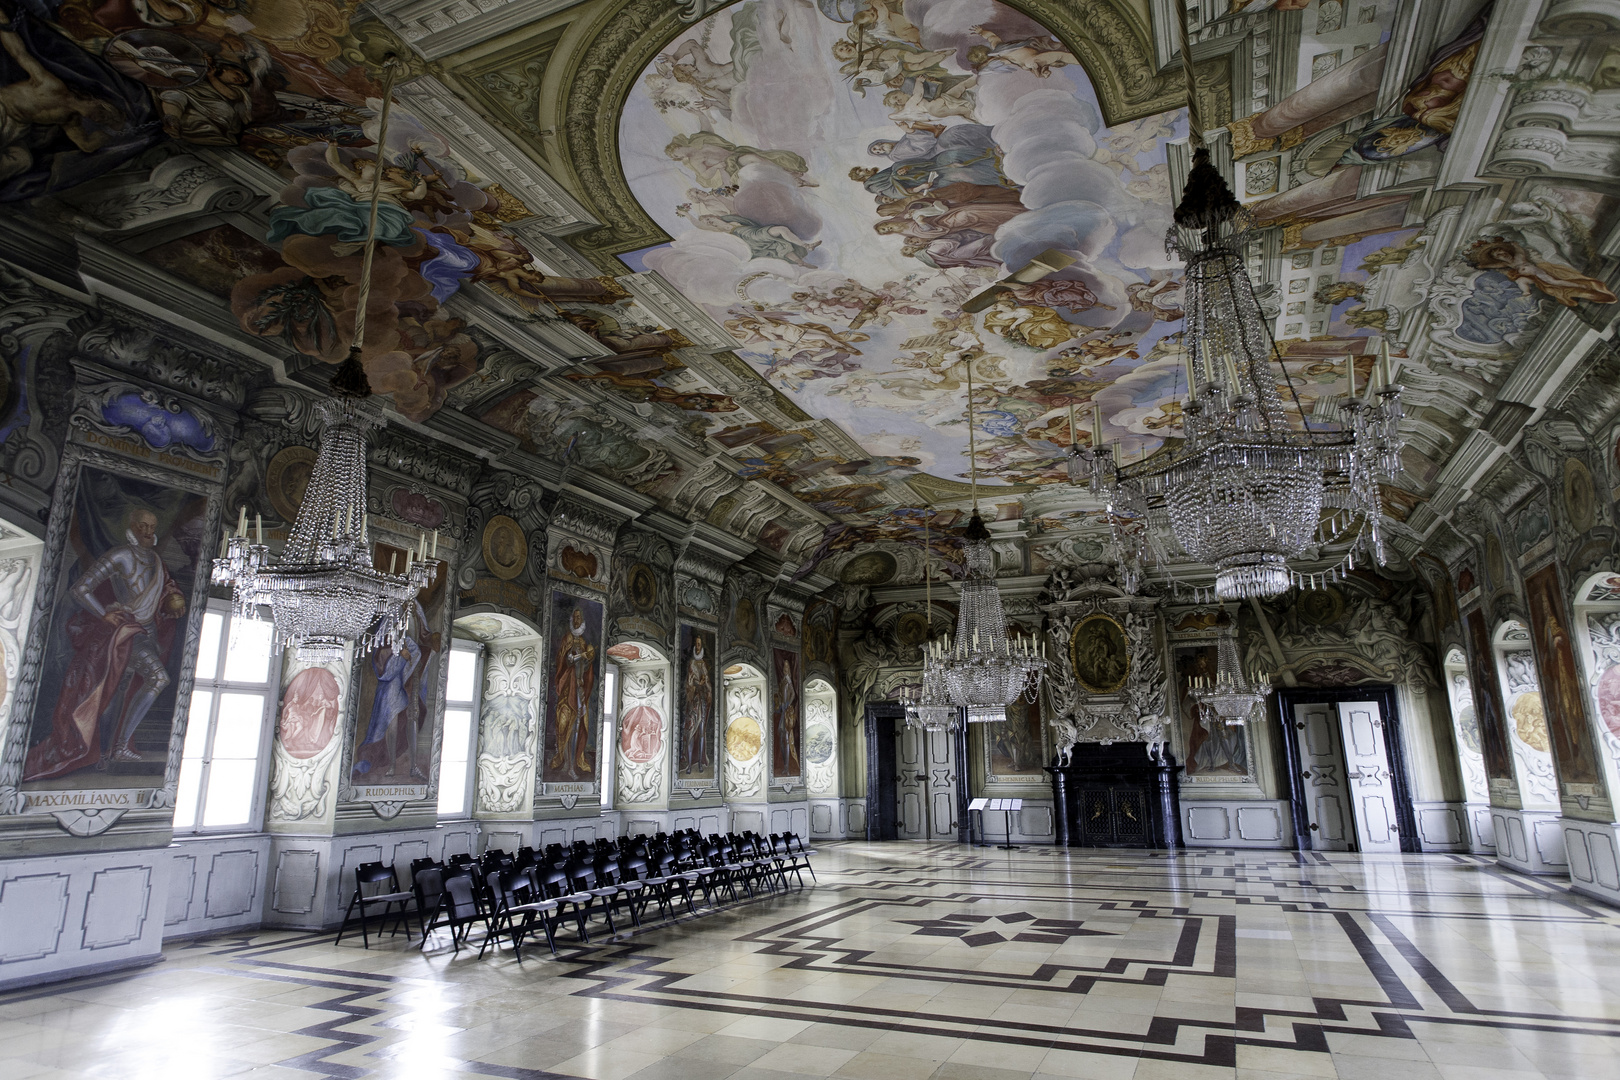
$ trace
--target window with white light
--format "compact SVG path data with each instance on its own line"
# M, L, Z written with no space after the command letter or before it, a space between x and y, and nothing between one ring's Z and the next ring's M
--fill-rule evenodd
M176 799L174 829L177 834L257 829L262 812L266 751L272 727L270 713L275 701L275 678L279 667L272 649L273 627L269 621L234 619L227 604L213 601L203 617Z
M463 818L471 814L472 774L480 693L482 658L482 647L478 642L453 640L449 659L439 781L438 814L440 818Z

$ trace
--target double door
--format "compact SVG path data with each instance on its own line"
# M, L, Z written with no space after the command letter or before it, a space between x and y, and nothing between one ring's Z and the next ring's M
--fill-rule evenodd
M957 815L959 771L956 759L955 732L926 731L900 726L896 738L897 835L900 839L953 841L958 838Z
M1376 700L1298 703L1293 709L1300 782L1312 848L1331 851L1400 852L1399 820L1381 705Z

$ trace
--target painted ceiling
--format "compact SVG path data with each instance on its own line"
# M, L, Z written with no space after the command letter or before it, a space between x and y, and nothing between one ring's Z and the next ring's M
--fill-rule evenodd
M76 249L98 286L184 316L311 383L344 355L357 313L359 269L388 54L402 56L381 174L380 250L369 305L365 366L398 415L426 431L487 432L488 451L516 471L577 467L807 567L962 522L968 376L974 381L976 461L996 514L1036 540L1096 527L1096 509L1061 481L1072 405L1087 441L1092 407L1126 458L1152 453L1180 431L1179 284L1162 240L1189 152L1173 4L1152 0L586 0L576 3L289 0L35 0L0 4L0 201L12 237L40 229ZM1603 16L1541 18L1521 3L1414 5L1388 0L1236 0L1189 7L1199 99L1213 153L1259 222L1250 267L1306 409L1330 417L1353 359L1364 382L1380 342L1390 346L1409 394L1407 469L1385 495L1401 551L1413 554L1473 479L1458 452L1491 417L1513 416L1571 352L1592 348L1615 312L1613 115L1620 106L1620 56Z

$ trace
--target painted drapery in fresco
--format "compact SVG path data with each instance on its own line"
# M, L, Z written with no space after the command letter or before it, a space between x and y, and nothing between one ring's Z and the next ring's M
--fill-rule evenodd
M1545 716L1560 782L1567 787L1578 786L1571 794L1591 795L1600 778L1593 732L1587 717L1584 693L1576 664L1574 635L1562 598L1556 565L1550 565L1524 579L1528 606L1532 641L1538 669Z
M417 594L409 636L399 650L379 648L361 658L350 784L363 799L367 788L422 788L430 782L437 725L442 719L439 705L445 661L448 563L435 562L433 581ZM374 564L380 571L405 560L405 550L378 542L374 547Z
M1214 778L1232 780L1246 778L1251 772L1244 727L1228 725L1212 713L1200 707L1191 695L1192 679L1199 678L1213 680L1217 672L1217 646L1209 644L1175 649L1176 697L1182 722L1186 748L1185 775L1189 777Z
M25 787L159 787L167 765L185 629L204 538L207 497L88 466L81 471L56 581L49 585L54 604L23 772ZM94 769L93 781L82 774Z
M1504 711L1490 642L1483 615L1476 609L1465 620L1468 633L1468 656L1471 682L1483 745L1487 775L1492 780L1512 781L1514 777Z
M775 647L772 651L772 717L771 760L773 777L796 777L802 775L802 688L799 653Z
M1043 779L1041 706L1039 701L1029 702L1021 699L1008 707L1008 719L1003 722L983 725L991 775L997 778L1016 776L1033 776Z
M556 589L552 593L550 617L550 661L547 673L546 722L544 732L542 779L546 783L592 783L596 778L596 729L600 719L599 676L602 654L603 604Z
M714 633L683 622L680 627L676 704L677 727L676 776L679 780L715 780L714 687Z

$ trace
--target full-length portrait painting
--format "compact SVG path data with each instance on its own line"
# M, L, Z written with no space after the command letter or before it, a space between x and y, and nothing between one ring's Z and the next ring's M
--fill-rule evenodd
M603 603L554 589L551 602L546 711L542 757L542 780L547 783L589 783L596 779L595 733L600 707L598 688L602 648Z
M1176 677L1176 696L1186 740L1185 776L1232 780L1246 778L1251 771L1244 727L1229 725L1207 710L1201 709L1190 694L1194 678L1213 680L1217 673L1217 646L1210 644L1177 648L1174 653Z
M1466 617L1470 675L1483 747L1486 770L1489 779L1510 781L1514 779L1504 712L1494 666L1494 660L1483 615L1478 609Z
M447 563L436 562L432 581L415 598L409 634L399 649L377 648L357 661L360 679L350 779L351 788L361 789L377 787L424 787L431 776L447 637L446 617ZM405 550L378 542L374 547L374 564L379 570L405 561Z
M716 778L714 724L715 706L713 661L715 642L713 632L684 623L680 625L676 704L677 729L676 778L682 780L711 780Z
M1600 777L1574 652L1575 645L1562 597L1556 565L1550 565L1525 579L1532 640L1540 676L1544 711L1560 779L1564 784L1595 785Z
M48 584L54 604L22 775L27 788L160 787L166 768L191 597L205 538L207 499L201 495L88 466L82 469L55 581Z
M1094 693L1114 693L1123 686L1129 671L1129 646L1122 627L1110 616L1098 613L1087 617L1075 625L1070 641L1070 660L1075 675L1085 690Z
M1041 772L1043 766L1042 721L1040 700L1030 702L1021 699L1008 707L1006 721L982 725L986 737L990 774L997 778L1030 774L1045 779Z
M797 652L778 648L772 650L772 724L771 753L772 775L776 777L802 776L802 714L800 660Z

